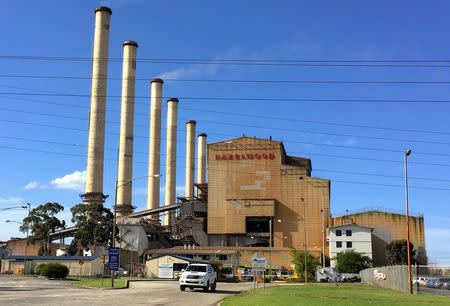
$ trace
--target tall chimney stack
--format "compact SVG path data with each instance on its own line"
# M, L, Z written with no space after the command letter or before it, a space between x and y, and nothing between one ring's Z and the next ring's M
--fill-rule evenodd
M198 141L197 162L197 182L200 184L206 183L206 139L207 135L202 133L198 135ZM199 191L198 189L198 197L200 197L201 193L200 189Z
M103 193L104 144L105 138L105 122L106 100L109 38L110 20L112 11L107 7L98 7L95 11L95 30L93 48L92 68L91 91L90 119L89 124L89 136L86 173L85 194L81 195L84 203L103 203L105 197Z
M123 44L123 65L122 88L121 114L119 144L118 165L117 181L116 208L118 216L129 215L132 211L132 170L133 148L133 134L134 112L136 65L136 57L138 45L135 41L125 41Z
M165 198L165 206L176 203L176 164L177 142L177 122L178 102L179 102L177 98L171 98L167 100L168 105L167 112L167 134L166 155ZM164 219L164 224L169 226L174 225L175 221L175 217L174 212L166 212Z
M161 136L161 117L162 95L162 91L163 79L156 78L151 81L151 98L150 121L150 129L149 152L148 175L147 202L147 209L159 208L160 184L160 158Z
M189 200L193 200L194 196L194 189L193 187L195 175L195 131L196 121L190 120L186 122L186 133L187 131L186 138L186 180L185 185L186 183L185 197Z

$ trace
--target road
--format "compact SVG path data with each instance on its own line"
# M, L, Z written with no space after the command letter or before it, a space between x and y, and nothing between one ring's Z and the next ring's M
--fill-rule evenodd
M422 294L432 295L441 296L450 296L450 290L446 289L429 288L422 286L419 289L419 293Z
M26 277L0 275L0 305L21 305L25 304L44 305L83 305L87 304L100 305L134 305L138 304L153 305L216 305L223 299L229 296L240 292L252 288L252 283L218 283L216 293L204 292L200 289L192 291L188 289L184 292L179 291L178 281L143 281L130 283L130 288L126 289L102 290L81 288L74 286L72 281L61 281L41 279Z

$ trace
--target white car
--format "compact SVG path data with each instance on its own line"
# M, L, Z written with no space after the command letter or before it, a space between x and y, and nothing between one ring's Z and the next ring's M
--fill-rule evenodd
M210 288L212 292L215 292L217 280L217 275L213 268L210 264L190 264L182 274L179 280L180 288L181 291L185 291L186 287L188 287L191 289L198 288L202 288L205 292Z

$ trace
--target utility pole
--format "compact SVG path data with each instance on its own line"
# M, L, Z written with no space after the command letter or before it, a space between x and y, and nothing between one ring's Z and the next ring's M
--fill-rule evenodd
M409 293L412 294L412 287L411 272L411 268L410 247L410 240L409 227L408 196L408 191L407 170L407 156L409 156L411 152L411 150L405 150L404 154L405 170L405 185L406 205L406 224L407 244L407 249L408 269L408 283Z

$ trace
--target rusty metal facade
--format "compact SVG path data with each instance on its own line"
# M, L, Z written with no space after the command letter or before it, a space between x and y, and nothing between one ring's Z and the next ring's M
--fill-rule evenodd
M329 200L330 180L310 177L311 164L309 159L287 156L282 142L245 137L208 144L208 234L219 234L229 236L246 234L246 217L268 217L272 219L273 225L273 247L291 247L304 248L304 229L306 224L307 249L318 255L322 253L322 246L323 242L322 229L328 227L329 213Z

